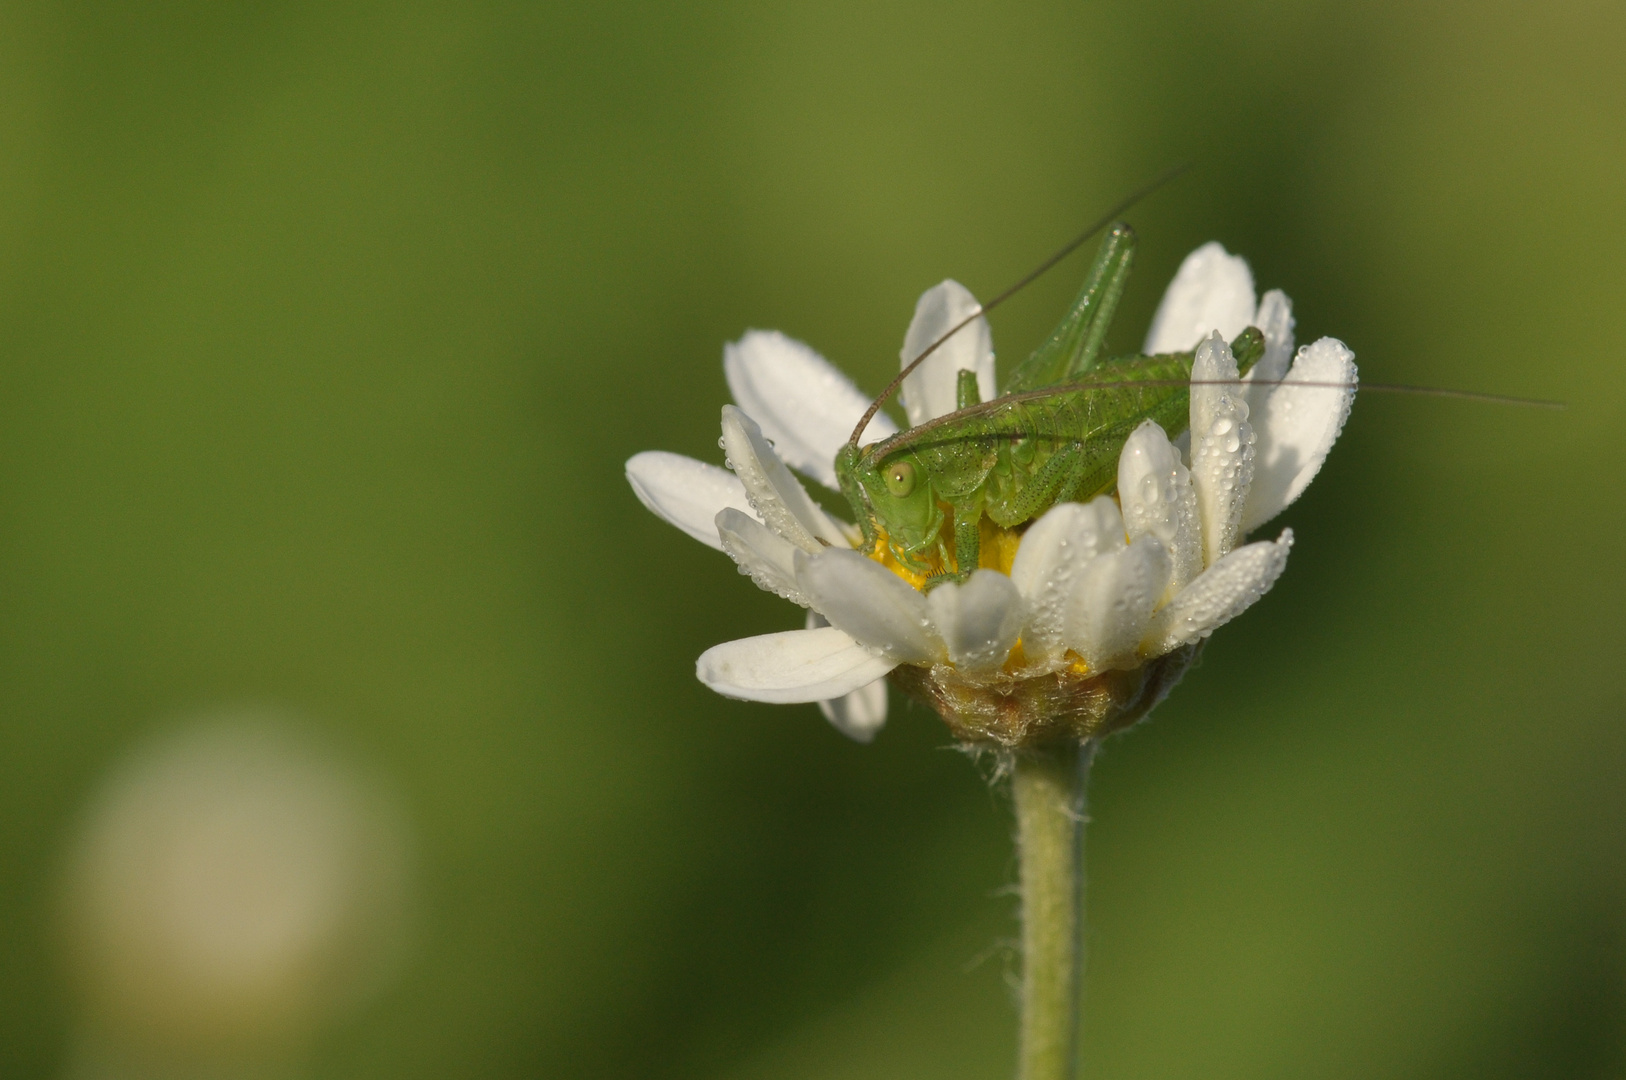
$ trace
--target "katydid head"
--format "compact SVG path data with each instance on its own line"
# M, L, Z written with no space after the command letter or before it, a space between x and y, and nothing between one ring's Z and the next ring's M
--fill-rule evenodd
M869 547L883 534L897 558L920 569L918 554L926 552L938 542L945 516L937 502L927 470L911 450L898 451L881 459L854 446L846 446L837 454L836 469L840 485L854 511Z

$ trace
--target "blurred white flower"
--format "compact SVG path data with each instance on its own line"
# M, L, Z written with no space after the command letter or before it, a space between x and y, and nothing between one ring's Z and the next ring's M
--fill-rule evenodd
M858 741L869 741L886 720L885 676L934 704L960 737L1015 743L1035 735L1030 725L1080 709L1115 723L1142 716L1178 678L1200 641L1262 597L1284 569L1293 535L1238 545L1297 498L1318 471L1350 411L1356 374L1350 349L1328 337L1295 352L1290 301L1278 290L1257 301L1247 263L1211 243L1188 256L1161 302L1145 345L1148 354L1194 349L1188 455L1149 420L1130 436L1119 459L1117 495L1057 505L1026 528L993 536L993 567L930 590L881 550L860 553L858 529L825 513L790 470L835 489L834 458L870 402L845 376L807 346L775 332L752 331L725 349L725 374L736 403L722 408L722 444L729 470L658 450L628 460L627 478L643 505L695 538L726 552L757 585L809 610L806 628L727 642L706 651L696 663L699 680L725 696L778 703L817 701L831 723ZM994 396L994 357L987 323L980 316L905 380L899 398L912 426L954 410L957 371L974 371L985 401ZM967 289L947 280L922 295L905 340L903 363L979 307ZM1243 379L1227 342L1251 324L1265 335L1266 354ZM864 441L889 437L897 427L877 413Z
M80 1073L113 1076L256 1061L297 1050L326 1023L375 992L400 955L409 903L406 832L394 805L372 781L270 717L256 714L195 726L159 740L125 760L95 796L69 855L63 917L72 968L86 1011Z

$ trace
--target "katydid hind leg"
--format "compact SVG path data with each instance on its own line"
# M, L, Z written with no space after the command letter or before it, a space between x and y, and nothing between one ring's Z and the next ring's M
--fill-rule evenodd
M1093 369L1099 361L1106 336L1127 283L1132 267L1136 244L1134 232L1126 225L1122 225L1123 236L1111 251L1111 263L1105 267L1097 288L1097 300L1092 310L1080 344L1063 376L1064 381L1075 379ZM1104 247L1119 237L1117 229L1104 241Z
M1005 388L1007 393L1022 392L1044 388L1084 374L1096 365L1106 334L1130 272L1136 243L1134 231L1126 224L1118 223L1104 238L1082 288L1069 311L1047 340L1014 371Z

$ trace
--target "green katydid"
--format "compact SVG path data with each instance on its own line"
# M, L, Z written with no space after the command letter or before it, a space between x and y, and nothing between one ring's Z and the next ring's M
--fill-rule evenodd
M1001 530L1018 529L1059 502L1084 501L1115 489L1119 453L1134 430L1150 418L1175 439L1187 429L1194 352L1102 358L1104 339L1134 260L1135 236L1128 226L1119 222L1108 231L1076 301L1051 336L1010 375L999 398L981 402L974 373L958 372L957 410L860 449L857 439L879 407L916 365L957 331L1038 276L1100 226L1087 232L1033 273L945 333L920 354L874 402L834 461L840 487L856 515L866 551L891 560L929 587L945 580L963 581L978 567L985 519ZM1265 353L1265 339L1259 328L1249 326L1229 344L1241 376ZM1550 407L1557 404L1466 392L1368 384L1368 388Z
M1079 296L1056 330L1007 380L1003 396L981 403L973 373L962 370L958 383L958 410L862 449L850 442L837 456L836 469L842 490L855 510L867 549L874 550L882 534L900 564L932 580L964 580L977 566L983 515L1001 528L1012 529L1040 515L1058 502L1085 501L1114 487L1122 444L1145 419L1155 420L1173 437L1185 430L1194 352L1101 359L1102 344L1134 258L1133 230L1120 222L1107 234ZM1251 326L1230 344L1242 374L1264 354L1264 336Z

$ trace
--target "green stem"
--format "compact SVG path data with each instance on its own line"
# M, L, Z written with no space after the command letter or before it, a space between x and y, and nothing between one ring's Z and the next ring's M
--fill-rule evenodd
M1018 752L1013 765L1013 793L1016 813L1022 911L1023 981L1018 1079L1023 1080L1071 1080L1075 1077L1081 1012L1084 791L1095 743Z

